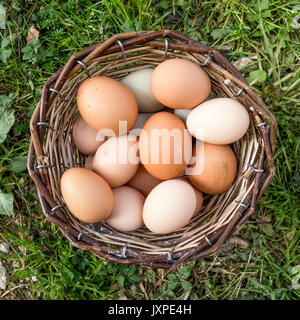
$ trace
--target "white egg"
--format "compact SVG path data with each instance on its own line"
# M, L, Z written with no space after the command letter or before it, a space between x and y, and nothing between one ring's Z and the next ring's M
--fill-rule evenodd
M150 81L153 71L154 70L150 68L146 68L148 69L143 69L132 72L123 78L122 77L121 82L132 91L136 98L138 103L139 112L155 112L160 110L165 107L165 106L160 103L154 96L151 89L150 85Z
M162 182L152 189L145 201L143 209L143 219L145 224L148 229L155 233L161 234L166 233L173 232L185 226L191 219L195 211L197 203L196 194L193 187L187 182L175 179L167 180Z

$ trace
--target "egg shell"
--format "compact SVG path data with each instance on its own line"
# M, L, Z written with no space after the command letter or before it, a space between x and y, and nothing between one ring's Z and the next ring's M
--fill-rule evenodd
M119 231L126 232L133 231L140 228L144 225L142 214L143 214L143 207L145 198L142 193L128 186L121 186L113 189L114 201L114 207L110 216L106 219L106 223L112 227Z
M189 114L186 121L187 126L191 134L196 138L203 141L214 144L230 144L242 138L248 129L250 122L249 114L244 106L236 100L231 98L216 98L207 101L194 108Z
M198 105L208 97L211 89L211 82L209 77L203 69L196 63L188 60L175 58L167 60L161 63L155 68L151 78L151 88L156 99L166 106L171 108L178 109L192 108Z
M143 211L143 219L146 227L154 233L161 234L173 232L185 226L190 220L195 212L196 204L196 196L193 187L184 181L173 179L172 180L164 181L155 187L149 194L145 201Z
M80 152L86 155L90 155L95 153L98 147L104 142L106 138L104 137L100 137L103 139L99 140L99 136L97 136L97 132L88 125L79 114L78 114L74 123L74 125L72 131L72 138L75 145Z
M93 170L103 177L108 183L112 187L118 187L128 182L135 174L138 169L140 163L139 158L137 155L138 147L137 137L133 135L129 134L116 137L111 137L104 143L99 147L95 155L93 162Z
M125 85L114 79L102 76L95 76L87 79L82 82L78 89L77 96L77 103L80 114L90 127L94 129L97 132L101 131L104 136L111 136L123 134L132 129L138 117L138 107L136 99L134 95ZM123 121L127 128L119 132L119 121Z
M237 171L237 160L235 154L229 146L225 145L217 145L205 143L202 147L200 143L195 143L193 146L193 157L195 157L195 161L188 170L188 177L193 185L200 191L209 194L218 194L226 191L231 186L235 179Z
M163 180L171 179L183 175L191 157L192 147L192 140L183 122L173 114L168 112L158 112L147 120L140 135L139 142L139 152L141 161L149 173L158 179Z
M93 164L94 155L90 155L86 158L85 163L85 168L86 168L93 171L92 162Z
M123 78L122 77L121 82L131 90L135 96L138 103L138 107L140 112L155 112L160 110L165 107L155 98L153 94L150 86L150 82L153 71L150 67L145 69L138 70L132 72Z
M60 185L62 195L67 206L73 215L84 222L91 223L97 223L107 218L111 214L114 204L113 193L110 187L104 179L95 173L85 168L79 168L71 168L65 171L62 176Z
M185 182L191 185L192 186L196 196L196 207L193 216L195 216L200 210L203 204L203 193L201 192L195 187L194 186L188 178L182 177L178 177L180 178L176 178L176 180L180 180Z
M143 165L140 165L136 173L133 177L127 184L129 186L141 192L144 196L148 196L148 195L152 189L160 183L163 181L156 178L149 173L148 172Z

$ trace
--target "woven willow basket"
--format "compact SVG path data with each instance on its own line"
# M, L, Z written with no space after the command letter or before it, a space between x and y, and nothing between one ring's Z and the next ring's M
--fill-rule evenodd
M32 116L30 124L31 138L28 160L29 173L36 186L42 209L46 217L57 226L68 240L76 247L93 252L105 260L128 264L132 263L150 267L170 269L190 261L216 253L224 242L245 223L254 211L254 207L271 181L275 171L273 159L276 123L274 117L266 107L264 103L249 86L238 70L223 56L217 51L173 31L164 30L155 32L134 32L118 34L103 42L89 47L73 55L62 69L58 71L44 84L41 99ZM77 109L76 102L76 94L79 84L88 77L101 75L120 79L132 71L145 68L154 67L163 61L175 57L190 59L202 67L210 77L212 82L211 95L217 97L233 97L242 103L248 111L251 119L251 125L246 135L232 146L239 163L237 176L232 186L225 193L205 197L203 208L185 227L172 234L160 235L154 234L144 227L134 232L121 233L104 224L87 224L76 219L68 210L64 203L60 188L60 179L63 172L70 167L84 166L85 156L78 151L72 142L71 133Z

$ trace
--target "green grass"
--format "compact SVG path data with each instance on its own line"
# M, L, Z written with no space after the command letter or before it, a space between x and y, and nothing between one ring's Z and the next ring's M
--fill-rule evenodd
M10 247L9 254L0 254L0 262L6 267L8 279L6 290L0 290L0 299L109 299L117 297L134 299L300 299L300 290L292 287L292 268L300 264L299 233L299 164L300 50L300 30L292 29L292 20L297 14L292 9L300 2L296 1L257 0L253 1L218 0L214 1L167 1L141 0L123 1L59 0L25 1L0 1L7 9L6 30L0 30L0 43L6 44L0 50L0 83L0 96L14 94L6 110L14 110L14 122L5 140L0 145L0 189L2 193L13 194L14 212L12 216L0 215L0 243L7 242ZM253 59L240 69L254 89L264 100L277 119L278 125L275 159L276 176L258 204L251 219L237 235L250 243L246 250L237 246L207 259L196 261L170 272L105 262L94 255L71 246L54 225L43 216L34 187L26 171L26 157L29 144L29 122L31 114L40 98L42 86L46 79L64 64L72 54L89 45L105 40L115 33L136 30L172 29L220 50L233 64L246 56ZM26 45L26 35L32 24L40 31L39 41Z

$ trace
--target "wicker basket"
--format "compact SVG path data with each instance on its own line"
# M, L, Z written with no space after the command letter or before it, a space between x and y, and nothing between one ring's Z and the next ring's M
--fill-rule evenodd
M173 31L165 30L154 32L134 32L118 34L99 44L93 45L73 55L62 69L56 72L43 86L41 99L36 108L30 122L31 138L28 160L29 173L36 186L42 209L46 217L57 226L68 240L76 247L93 252L105 260L128 264L137 264L150 267L170 269L190 261L214 254L229 236L241 228L254 211L254 207L273 178L275 171L273 159L276 123L274 117L263 102L249 86L238 70L223 56L217 51L205 46L198 42ZM66 208L60 189L60 179L63 172L70 167L84 166L85 156L78 151L72 142L71 134L77 108L75 99L78 85L88 77L99 75L120 79L131 71L155 66L166 59L175 57L188 58L200 65L210 76L212 83L212 95L218 97L234 97L246 107L250 115L251 125L246 135L232 146L239 163L237 176L231 188L220 195L206 196L200 213L193 218L188 225L174 233L165 235L157 235L144 228L128 233L119 232L104 224L87 224L76 219Z

